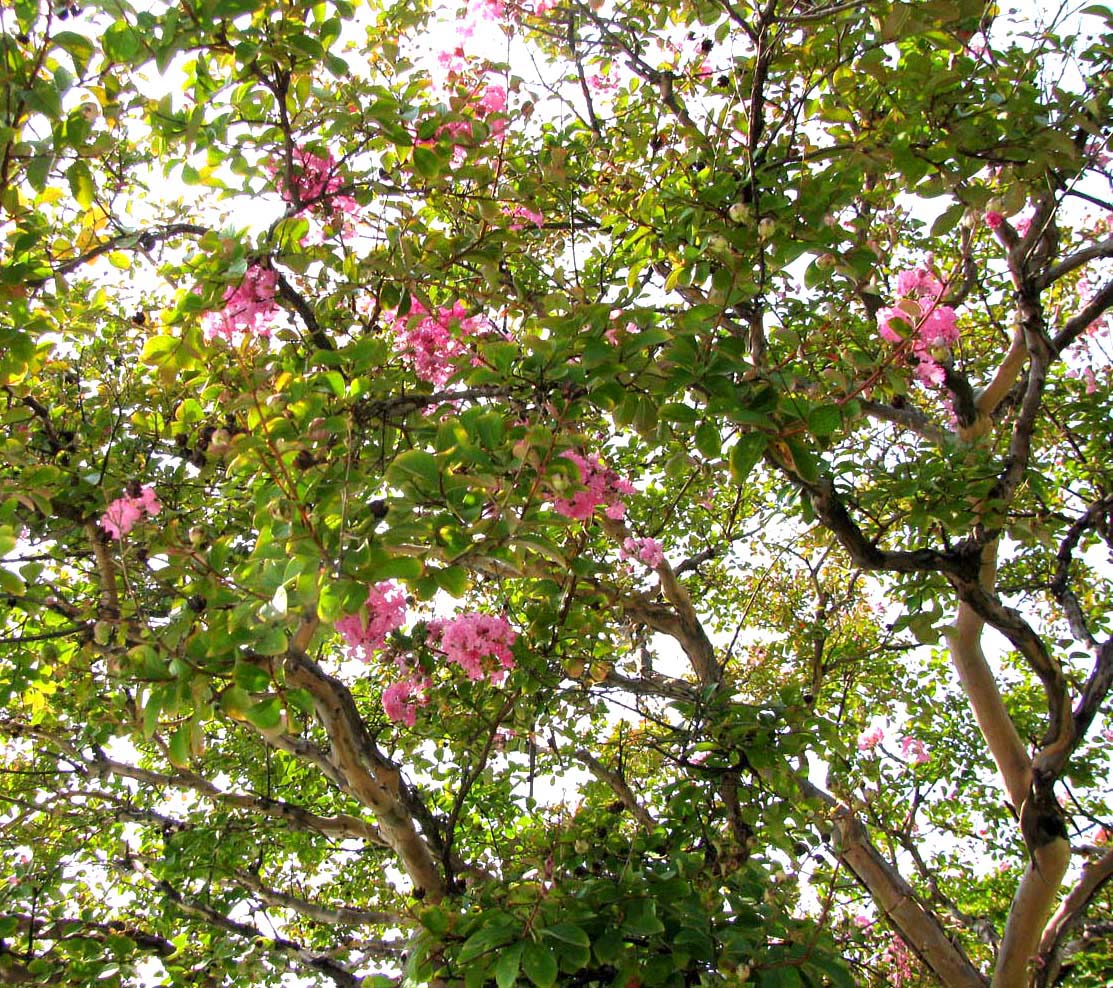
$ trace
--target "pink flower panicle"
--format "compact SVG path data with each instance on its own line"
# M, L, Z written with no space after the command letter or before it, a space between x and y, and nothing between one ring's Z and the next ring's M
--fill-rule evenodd
M113 538L120 539L132 529L144 515L151 516L158 515L162 507L152 487L142 487L136 496L126 494L110 503L100 520L100 526Z
M509 226L510 231L518 231L524 229L526 222L534 224L539 229L543 226L544 220L543 214L524 206L517 206L509 208L504 207L504 214L511 219Z
M899 936L895 936L884 951L883 958L890 964L890 984L895 988L901 988L912 983L915 976L915 964L914 957L904 940Z
M382 703L384 711L390 720L403 723L411 727L416 724L417 707L428 704L428 690L431 684L429 678L419 675L414 676L391 684L382 692Z
M389 634L403 625L405 621L406 604L404 593L391 582L380 582L370 588L364 608L366 618L360 613L341 618L335 622L335 629L346 642L351 657L369 661L372 652L382 649Z
M913 764L923 764L930 761L930 755L927 747L923 741L906 735L901 742L901 748L903 757L910 760Z
M988 210L984 214L984 222L989 229L995 231L1003 224L1005 217L1000 211Z
M226 288L223 296L224 306L223 310L206 312L202 318L202 330L207 341L221 336L231 342L235 333L269 337L272 324L280 309L275 299L277 288L277 273L258 264L251 264L239 283Z
M558 513L576 520L587 521L591 519L596 509L602 506L607 517L616 520L625 517L626 505L618 496L636 493L636 488L627 480L620 478L616 472L605 467L599 459L593 456L586 457L573 451L566 451L560 455L575 464L579 471L582 490L575 492L571 498L554 498L553 506Z
M897 305L878 309L877 316L879 335L888 342L901 343L912 333L912 353L916 361L915 376L925 385L939 386L945 382L946 370L936 359L937 352L954 344L958 339L957 317L953 307L939 304L946 287L926 266L899 272L897 276Z
M876 727L870 731L861 733L857 741L857 746L859 751L870 751L879 745L884 738L884 730L880 727Z
M432 313L415 299L406 317L388 313L395 340L395 348L410 365L417 377L438 387L444 385L456 370L455 361L468 349L462 340L493 328L483 315L469 316L463 303L458 301L450 307L441 307Z
M290 175L279 175L277 183L284 199L292 205L302 205L315 202L325 196L337 193L343 185L343 180L336 168L336 163L332 156L322 157L302 148L295 148L292 153L293 168Z
M429 623L430 641L435 643L450 661L460 666L472 681L488 677L492 683L501 682L507 672L516 666L511 649L518 636L504 617L477 612L466 612L451 619L434 621Z
M507 94L504 87L496 85L486 86L476 103L476 108L481 114L502 113L505 109L507 102Z
M620 559L636 558L648 567L654 569L663 563L665 558L660 544L654 538L636 538L630 537L625 539L619 553Z

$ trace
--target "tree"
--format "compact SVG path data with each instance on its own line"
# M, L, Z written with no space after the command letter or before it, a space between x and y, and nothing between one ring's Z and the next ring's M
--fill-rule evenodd
M0 723L2 727L0 973L7 984L140 985L393 984L583 986L1104 985L1111 966L1111 586L1110 157L1113 12L1095 4L1073 26L966 0L885 3L789 0L473 0L460 12L406 2L194 0L178 4L16 2L2 10L0 353L4 450L0 476Z

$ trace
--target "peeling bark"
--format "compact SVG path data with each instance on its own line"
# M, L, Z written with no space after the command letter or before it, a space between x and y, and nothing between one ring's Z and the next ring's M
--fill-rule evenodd
M314 616L304 620L286 655L286 673L289 686L306 690L313 698L316 714L332 743L332 761L345 780L347 791L374 813L382 837L397 855L416 888L422 890L430 903L440 902L447 892L446 882L430 846L417 828L413 814L405 802L400 772L378 749L372 740L348 690L340 681L327 674L306 655L306 649L319 623Z

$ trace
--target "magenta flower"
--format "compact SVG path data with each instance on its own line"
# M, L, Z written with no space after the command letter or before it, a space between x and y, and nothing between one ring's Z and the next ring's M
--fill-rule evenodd
M271 326L280 309L276 301L277 281L276 272L253 263L247 270L239 283L226 288L223 296L224 306L223 310L206 312L202 317L203 334L208 341L221 336L230 341L236 332L265 337L270 336Z
M553 502L554 509L560 514L576 520L587 521L592 518L596 509L602 506L607 517L616 520L625 517L626 504L619 499L619 494L636 494L636 488L627 480L620 478L616 472L605 467L598 458L583 456L573 451L566 451L560 455L575 464L580 474L580 481L583 489L574 493L571 498L555 498Z
M884 738L884 731L882 727L877 727L872 730L861 734L857 741L858 750L863 751L870 751L879 745Z
M388 312L397 351L412 368L417 377L438 387L444 385L456 370L455 361L467 351L464 339L492 328L488 320L480 315L468 316L464 304L458 301L450 307L441 307L432 313L415 299L408 314L404 318Z
M476 107L482 114L499 113L503 112L506 106L507 100L506 90L502 86L492 85L486 87L483 93L476 103Z
M155 516L161 511L161 505L152 487L142 487L138 496L124 495L110 503L100 521L100 526L113 538L120 539L132 529L144 515Z
M526 221L533 224L538 228L543 227L544 217L542 213L530 209L524 206L516 206L508 209L504 207L504 214L512 219L508 229L515 231L523 229Z
M477 680L488 677L492 683L500 682L508 670L516 667L511 648L518 636L505 618L477 612L468 612L451 619L429 622L430 640L435 640L448 659L461 667L471 680Z
M417 706L428 704L427 692L430 682L426 677L415 676L387 686L382 695L382 703L385 714L393 721L405 723L409 727L415 726Z
M984 221L987 227L991 230L997 230L1003 223L1005 219L1004 215L998 211L988 210L984 214Z
M368 661L372 652L382 649L389 634L405 623L406 602L403 592L392 583L383 581L371 587L362 612L341 618L335 622L335 629L347 643L349 656Z
M663 549L658 542L652 538L634 538L630 537L625 539L619 553L620 559L636 558L653 570L664 562Z
M930 761L930 755L927 747L921 740L908 736L902 738L901 745L902 755L914 764L923 764Z

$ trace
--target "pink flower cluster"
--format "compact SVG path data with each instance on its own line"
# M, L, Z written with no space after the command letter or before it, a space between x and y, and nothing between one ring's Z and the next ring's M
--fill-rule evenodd
M543 226L544 220L543 214L523 206L516 206L511 208L503 207L503 213L511 219L509 226L510 231L518 231L524 228L527 222L534 224L539 229Z
M277 287L277 273L258 264L252 264L247 270L239 283L226 288L223 296L224 306L223 310L206 312L202 318L202 330L207 341L222 336L231 342L236 332L269 337L274 317L278 314L279 307L275 299Z
M468 316L464 304L458 301L450 307L441 307L432 313L415 299L408 314L404 316L389 313L396 349L409 364L418 378L439 387L446 383L455 370L455 360L467 351L461 336L466 338L491 329L489 321L482 315Z
M478 680L487 677L493 683L499 683L515 665L511 649L518 636L504 617L475 612L468 612L448 620L438 620L429 623L430 641L435 643L449 660L461 667L471 680Z
M335 621L335 629L346 642L351 657L369 661L372 653L384 647L387 635L401 627L405 621L406 604L404 593L391 582L380 582L370 588L363 610L366 614L366 621L362 613L347 616Z
M416 724L417 707L428 704L428 689L432 682L427 677L416 675L388 685L382 695L382 703L384 711L390 720L403 723L411 727Z
M930 761L930 756L928 748L923 741L909 736L902 738L901 745L902 755L914 764L923 764Z
M129 532L144 515L155 516L161 511L161 505L153 489L149 486L141 488L137 497L126 494L110 503L100 520L100 526L111 536L119 540Z
M857 747L859 751L870 751L878 746L884 740L884 730L880 727L876 727L868 732L863 732L859 737L857 741Z
M883 958L890 966L890 985L896 988L912 984L916 974L914 956L903 939L899 936L894 936L892 940L883 953Z
M665 559L661 545L654 538L636 538L630 537L625 539L619 553L620 559L635 558L650 568L655 568L663 563Z
M291 176L279 175L277 183L283 197L289 204L298 206L313 205L324 200L328 206L346 213L358 210L358 204L350 196L338 194L344 183L333 156L322 157L302 148L295 148L292 155L294 165Z
M580 474L580 481L583 489L575 492L571 498L556 497L553 502L554 508L558 513L576 520L589 521L597 508L603 507L606 517L615 520L625 517L626 506L618 495L636 494L636 489L630 481L620 478L616 472L604 466L600 460L593 456L584 456L573 451L567 451L560 455L575 464Z
M939 349L948 347L958 341L957 317L953 307L939 304L946 287L927 267L901 271L897 277L898 303L894 306L880 309L877 314L879 333L883 339L896 343L903 342L909 333L913 334L912 352L916 360L915 375L925 385L942 385L945 380L945 368L935 360Z

